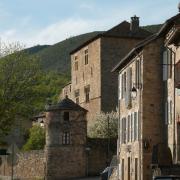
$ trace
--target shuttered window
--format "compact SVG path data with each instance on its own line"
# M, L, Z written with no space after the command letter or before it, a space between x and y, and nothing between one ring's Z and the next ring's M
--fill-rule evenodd
M173 117L173 113L172 100L168 99L170 100L166 101L165 106L165 124L172 124Z
M130 108L131 106L131 96L132 82L132 68L131 67L127 69L127 75L126 88L125 103L127 108Z
M127 128L127 142L130 142L130 127L131 119L131 115L128 115Z
M124 86L123 88L124 84L124 74L122 74L121 77L121 99L125 98L124 97Z
M165 124L168 124L168 102L165 102L165 116L164 114L165 120Z
M138 119L138 140L142 139L141 138L141 116L139 110L137 115Z
M131 143L133 141L134 137L133 138L134 132L133 119L134 119L133 116L133 112L131 115Z
M168 54L168 78L172 78L172 51L169 49L167 50Z
M119 100L122 99L122 90L121 77L123 76L119 75L118 79L119 83L119 89L118 87L119 91L119 95L118 93L119 99Z
M172 51L170 49L166 49L163 53L163 81L165 81L169 79L170 78L172 78Z
M136 61L136 67L135 65L136 69L135 76L136 74L135 78L135 81L136 87L138 90L141 86L141 60L138 58Z
M122 118L122 130L121 128L122 136L122 143L125 144L126 142L126 133L127 129L126 122L126 118Z
M135 112L134 115L134 141L138 140L137 139L137 132L138 128L137 119L137 112Z
M168 103L168 124L172 124L173 114L172 104L172 100L169 100Z

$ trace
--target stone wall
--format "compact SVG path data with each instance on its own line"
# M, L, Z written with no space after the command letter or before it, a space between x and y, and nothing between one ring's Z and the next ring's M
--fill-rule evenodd
M162 68L161 63L162 57L162 53L163 39L158 39L145 46L145 47L143 51L144 58L143 63L143 90L142 99L143 97L142 104L143 102L142 109L143 114L142 121L143 119L142 126L142 139L147 142L149 143L149 147L143 150L143 157L144 161L142 162L143 164L143 179L151 179L151 167L150 167L152 160L152 155L153 147L154 145L164 143L164 131L163 133L164 128L163 125L165 124L163 120L163 113L164 109L162 105L163 103L163 99L164 93L163 95Z
M45 169L45 160L44 151L29 151L31 152L18 153L17 156L17 162L14 166L14 177L25 179L40 178L44 177ZM2 165L0 167L0 175L3 176L11 176L12 168L11 164L9 163L11 162L7 156L3 161Z
M121 75L130 67L132 68L132 84L137 88L139 85L141 88L137 90L137 94L135 99L131 99L131 104L128 108L125 102L125 98L120 99L120 113L121 119L124 118L128 119L128 117L138 111L138 115L137 132L139 133L138 138L134 139L134 135L130 133L131 140L125 142L121 142L119 150L120 156L120 160L121 164L124 168L124 178L128 180L128 176L134 180L136 175L142 179L151 179L151 165L153 146L157 144L162 142L163 126L162 128L163 120L163 94L162 71L161 61L162 57L162 47L163 43L161 38L146 45L140 53L136 56L120 71ZM142 83L136 85L136 63L138 59L141 61L141 73ZM135 127L132 123L131 127L129 124L129 133Z
M115 111L117 107L118 103L118 73L113 73L111 72L115 65L117 65L122 58L142 39L128 38L118 38L108 37L105 37L101 38L101 110L104 112L108 112Z
M88 153L87 159L88 175L99 175L109 164L114 154L115 156L116 152L116 146L117 140L115 139L110 139L110 145L109 158L108 155L108 151L107 153L108 145L108 139L104 139L88 138L87 147L91 148L90 149Z
M71 56L71 72L72 92L72 96L71 96L73 101L76 102L75 93L76 90L79 90L79 105L88 110L87 117L88 122L88 126L91 125L96 113L100 113L101 109L100 98L101 100L100 88L101 90L101 65L100 58L101 48L100 50L101 44L101 40L100 38L90 43L72 55ZM90 101L86 103L85 96L85 90L84 88L89 85L90 85ZM87 48L88 50L88 64L85 64L85 52L84 52ZM78 62L78 68L76 71L75 68L75 62Z

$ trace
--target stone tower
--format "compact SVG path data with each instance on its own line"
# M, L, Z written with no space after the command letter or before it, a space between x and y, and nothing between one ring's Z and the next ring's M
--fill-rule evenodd
M86 154L85 147L86 149L87 126L86 115L87 111L71 100L67 97L58 103L59 104L48 106L46 109L46 168L46 180L54 180L67 179L75 177L82 177L86 175Z

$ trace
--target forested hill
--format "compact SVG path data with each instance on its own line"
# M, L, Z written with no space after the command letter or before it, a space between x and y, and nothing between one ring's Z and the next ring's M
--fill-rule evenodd
M101 31L95 31L97 32L92 32L76 36L72 37L60 42L53 45L45 45L39 46L41 45L36 46L26 49L26 51L33 55L37 55L40 57L42 66L44 70L48 70L57 71L61 73L70 73L70 57L69 53L83 43L95 36L103 32ZM155 33L159 30L162 25L160 24L158 25L153 25L145 26L141 27L153 33Z
M71 72L70 71L70 55L69 53L74 49L83 43L102 32L90 32L92 33L88 33L72 37L53 45L49 46L35 46L28 49L26 51L33 55L37 55L40 57L42 65L44 70L50 70L57 71L63 73Z

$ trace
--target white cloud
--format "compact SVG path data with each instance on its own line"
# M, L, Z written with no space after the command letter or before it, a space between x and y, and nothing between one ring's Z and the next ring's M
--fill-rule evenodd
M104 29L106 24L105 21L100 20L92 21L94 20L76 19L71 18L66 20L55 23L41 29L38 29L28 30L29 29L26 23L26 26L19 26L22 28L18 29L10 29L3 31L5 32L0 32L2 41L9 42L19 41L19 42L24 44L29 47L34 45L41 44L53 44L63 40L72 36L73 36L92 31L102 30Z

